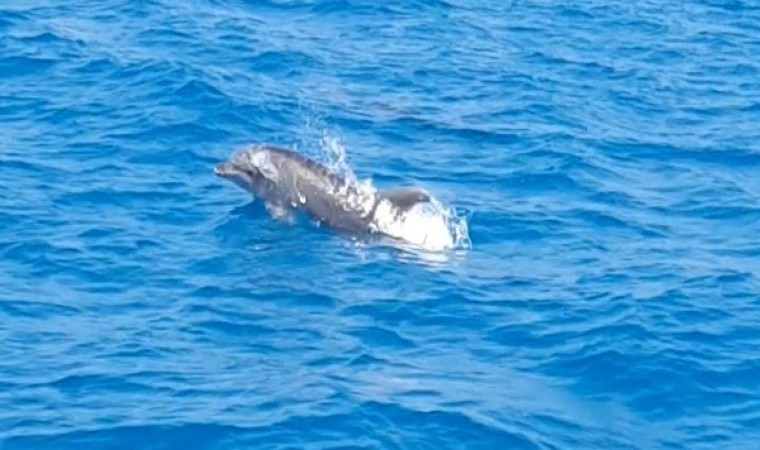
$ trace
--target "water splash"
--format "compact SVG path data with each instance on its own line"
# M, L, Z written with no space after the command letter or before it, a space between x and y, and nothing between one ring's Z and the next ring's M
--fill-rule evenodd
M345 177L347 181L356 185L361 184L355 173L348 163L346 150L340 137L325 130L322 134L320 141L320 147L326 158L326 164L330 169L335 171Z
M387 200L380 201L374 213L373 231L386 235L422 250L437 252L456 249L471 249L471 242L469 236L467 217L458 213L452 208L446 206L431 194L431 202L421 203L404 212L399 210ZM347 184L341 187L340 194L346 197L347 207L359 210L366 214L371 213L378 190L373 184L371 178L359 179L349 164L345 147L339 137L327 131L323 131L320 145L325 165L345 178Z

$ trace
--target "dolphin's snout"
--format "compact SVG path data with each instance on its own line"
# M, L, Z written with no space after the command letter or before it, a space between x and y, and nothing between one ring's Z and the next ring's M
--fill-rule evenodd
M222 176L229 175L232 173L236 172L235 167L228 163L218 163L214 168L214 173L218 176Z

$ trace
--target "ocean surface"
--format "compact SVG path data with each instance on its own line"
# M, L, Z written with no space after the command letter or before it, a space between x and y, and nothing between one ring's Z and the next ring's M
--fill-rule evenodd
M77 0L70 2L3 0L0 4L0 449L437 449L760 449L760 3L749 0L627 1L317 0ZM239 149L264 143L287 147L350 173L379 189L402 185L423 186L451 213L447 223L460 231L455 248L439 251L395 247L342 235L311 223L289 223L273 219L259 200L213 174L213 167Z

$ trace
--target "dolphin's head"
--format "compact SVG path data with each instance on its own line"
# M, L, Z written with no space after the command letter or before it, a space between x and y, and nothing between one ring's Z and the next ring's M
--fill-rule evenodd
M257 155L262 149L251 148L236 152L227 162L220 163L215 166L214 172L218 177L226 179L232 182L247 191L255 193L255 188L262 176L259 167L256 165Z
M278 150L271 147L250 147L233 154L229 161L215 165L214 170L215 174L232 182L255 195L265 195L281 183L280 171L281 160L277 157Z

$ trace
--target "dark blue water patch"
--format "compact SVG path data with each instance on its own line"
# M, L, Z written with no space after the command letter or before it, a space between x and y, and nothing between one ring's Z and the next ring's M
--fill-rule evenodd
M321 16L329 17L333 15L337 15L342 18L346 14L353 16L362 16L366 17L381 16L391 20L395 17L418 17L417 14L427 14L442 15L447 9L448 3L442 0L428 1L417 0L402 3L382 5L377 5L368 1L342 0L326 4L318 2L312 3L311 11Z
M73 207L74 206L85 206L92 207L92 205L106 202L125 211L132 209L132 206L146 202L168 201L175 196L181 196L182 193L173 193L155 191L125 190L117 190L106 188L100 189L93 189L81 192L73 193L59 198L59 204L63 206Z
M2 17L0 17L0 30L6 31L16 25L24 21L26 17L25 15L19 12L12 11L8 10L9 11L4 11Z
M360 444L347 442L341 444L339 430L346 429L361 436L374 427L380 426L411 431L408 442L416 442L422 448L438 448L442 445L455 448L488 448L489 443L498 442L504 445L516 445L522 448L540 448L524 437L518 432L507 432L493 429L463 416L441 412L429 412L415 432L408 420L416 412L378 403L365 403L352 414L337 414L318 417L296 417L278 422L269 427L259 426L243 427L196 423L192 424L154 426L104 427L91 430L43 436L24 436L9 440L4 444L12 448L45 448L53 442L57 445L95 445L101 448L126 448L130 445L144 445L153 448L176 448L190 444L195 448L237 448L257 443L263 439L273 445L296 445L303 448L310 448L327 444L332 448L399 448L398 444L387 432L371 438L364 438ZM304 429L315 429L313 438L306 441L298 431ZM423 437L430 431L438 436L429 441ZM473 429L470 433L460 433L461 429Z
M2 45L13 51L17 49L23 49L31 47L36 49L36 54L43 56L50 55L54 55L62 60L77 59L83 56L86 51L86 45L84 41L77 39L68 38L57 33L49 31L44 31L37 34L29 34L13 33L2 41Z
M187 83L177 89L174 94L177 98L181 98L183 102L187 102L195 105L202 109L211 108L219 108L226 105L226 96L211 84L200 82L196 80L189 80Z
M255 72L262 72L277 76L298 76L304 68L308 67L318 71L321 69L322 64L320 60L303 53L290 51L292 52L263 52L257 55L247 62Z
M223 427L217 426L204 427L187 425L185 433L181 433L182 429L173 430L169 427L153 426L135 426L129 427L96 429L91 431L74 432L60 435L19 437L6 442L5 446L13 448L47 448L51 445L94 446L101 448L115 449L128 448L132 445L150 446L152 448L161 448L166 449L189 445L200 448L211 448L212 443L226 436L230 432ZM135 435L140 436L135 443L133 440Z
M72 66L71 67L72 71L83 76L83 77L95 75L100 75L108 73L112 73L119 69L119 63L115 58L109 57L91 57L77 62L80 63Z
M227 135L223 130L221 130L209 127L196 121L183 122L164 125L144 130L137 130L134 132L109 134L106 138L110 141L142 142L142 141L171 143L175 146L193 141L201 140L205 140L209 141L219 139Z
M64 391L69 395L88 395L100 393L106 394L115 390L127 390L131 392L138 393L142 392L146 393L151 392L154 388L138 383L130 382L120 377L113 377L91 374L93 375L70 376L59 379L52 382L45 383L43 387Z
M51 59L20 56L2 58L0 62L0 78L19 78L31 76L38 76L47 73L56 65L56 61Z
M465 127L457 127L442 123L406 117L392 120L386 125L378 124L354 118L346 118L339 121L340 126L347 128L377 128L379 133L383 133L385 129L392 130L398 128L404 129L404 136L422 136L429 134L451 139L455 142L467 141L496 146L500 145L508 147L519 140L519 135L506 132L501 133ZM413 142L415 138L409 137L409 142Z
M609 156L615 158L641 158L661 160L683 161L699 163L710 165L725 165L731 167L755 166L760 164L760 155L753 151L746 151L742 149L730 149L688 148L679 148L668 144L646 143L624 143L602 143L601 147L610 149Z
M152 29L146 30L139 34L139 44L149 47L154 44L175 46L180 45L186 45L192 41L193 35L179 28L164 28L160 29Z
M25 300L20 299L15 301L11 300L4 302L0 310L9 320L16 320L21 317L28 318L44 318L50 315L62 316L73 316L80 313L80 309L67 305L54 302L27 299Z
M347 332L357 338L366 346L373 348L387 346L397 351L406 348L410 348L414 347L414 343L400 334L389 330L385 328L375 327L363 327L357 330Z

